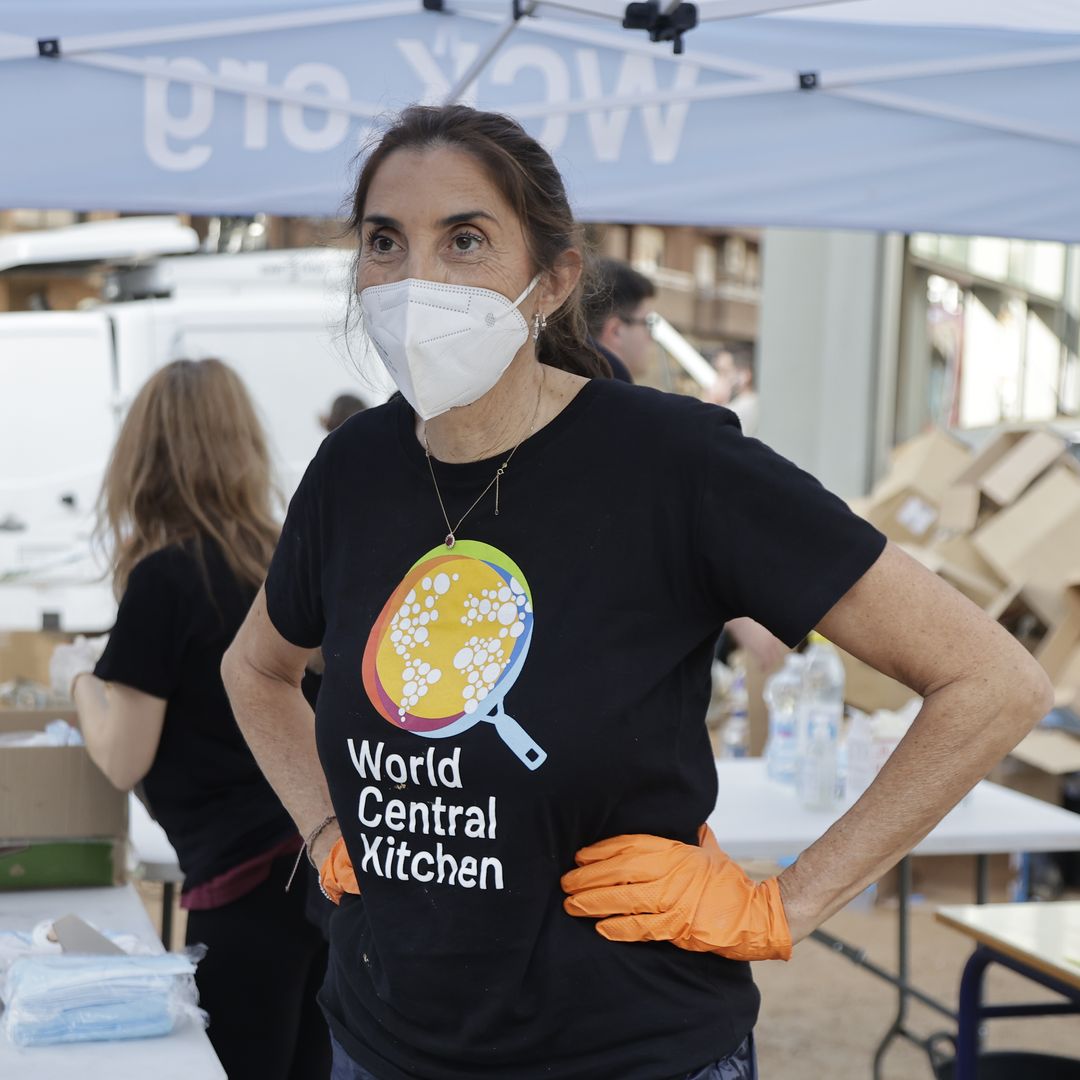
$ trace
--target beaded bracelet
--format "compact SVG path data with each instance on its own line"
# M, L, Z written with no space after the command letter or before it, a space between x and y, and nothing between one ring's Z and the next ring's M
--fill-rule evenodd
M336 814L329 814L309 833L304 845L304 849L307 854L308 861L316 871L322 870L314 861L311 854L313 845L325 829L331 824L337 821L338 819Z
M322 869L316 865L311 855L312 846L321 834L329 825L338 820L336 814L330 814L325 817L308 835L298 853L293 867L285 887L285 893L290 890L302 857L306 853L309 862L318 874ZM330 899L322 885L320 880L319 884L324 896Z

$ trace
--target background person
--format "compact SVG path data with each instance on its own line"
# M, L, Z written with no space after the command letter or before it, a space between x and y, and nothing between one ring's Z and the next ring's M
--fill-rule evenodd
M220 663L262 580L279 532L271 511L272 486L266 440L242 381L225 364L212 360L172 362L151 377L130 407L106 471L99 506L99 530L111 541L113 583L120 609L97 667L85 649L61 647L53 665L54 683L74 697L89 755L116 787L127 791L140 782L150 809L175 849L185 877L181 903L188 911L187 942L209 946L196 974L201 1006L210 1014L209 1036L230 1080L316 1080L329 1074L329 1037L315 998L326 969L326 945L321 933L305 917L305 903L315 883L305 867L288 893L284 889L301 844L295 825L257 766L232 716L220 676Z
M320 417L320 422L328 433L335 430L351 416L363 411L366 407L365 403L358 397L350 393L344 393L337 396L332 403L330 409L326 415Z
M723 405L735 412L739 419L744 435L753 436L757 434L759 419L759 399L754 383L754 364L752 351L748 346L719 349L712 359L712 363L719 377L718 382L705 394L705 399L715 404Z
M651 281L624 262L609 258L599 258L593 263L583 293L584 311L590 337L602 350L611 363L614 377L630 383L647 375L655 348L648 326L648 316L651 312L655 289Z
M351 421L325 440L295 494L267 579L222 666L237 718L341 905L331 922L331 962L322 996L334 1037L337 1080L503 1077L572 1080L750 1080L758 999L747 960L779 957L899 860L1045 712L1053 697L1042 669L1000 626L881 536L809 476L739 431L731 413L695 400L601 378L579 314L581 247L561 180L547 152L510 118L457 106L407 109L365 161L353 197L358 289L367 332L404 395ZM717 777L704 721L713 645L722 624L749 615L793 646L812 628L925 696L922 712L873 785L844 817L776 878L754 885L701 825L715 807ZM308 651L321 643L327 662L314 737L299 683Z

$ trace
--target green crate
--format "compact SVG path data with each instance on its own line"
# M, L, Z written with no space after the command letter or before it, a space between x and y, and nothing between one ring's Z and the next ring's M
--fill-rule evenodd
M83 840L79 841L35 841L19 847L5 846L0 848L0 891L77 887L111 886L115 879L115 840Z

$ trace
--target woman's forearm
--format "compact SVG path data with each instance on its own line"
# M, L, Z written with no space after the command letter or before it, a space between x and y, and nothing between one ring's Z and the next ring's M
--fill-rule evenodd
M325 777L316 750L313 713L298 684L266 671L261 671L243 656L229 650L223 663L222 674L235 718L260 768L305 837L333 812ZM331 826L322 832L311 854L319 864L340 832Z
M794 941L800 940L883 874L918 843L1051 707L1045 680L1029 679L1011 686L1003 679L977 675L958 680L930 694L911 728L874 782L855 805L778 877Z

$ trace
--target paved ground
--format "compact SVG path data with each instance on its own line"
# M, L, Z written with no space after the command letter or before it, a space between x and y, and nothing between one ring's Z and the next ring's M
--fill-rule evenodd
M870 1080L873 1051L895 1016L896 998L888 985L812 940L799 946L789 964L773 962L756 965L756 976L763 995L763 1008L757 1031L761 1080ZM961 971L972 947L968 939L933 921L934 902L923 903L912 915L912 965L919 987L954 1009ZM1028 1049L1080 1058L1080 1020L1076 1016L992 1021L988 1026L988 1049ZM871 960L895 970L895 912L879 907L866 912L841 912L826 927L836 935L865 948ZM885 1059L884 1080L932 1080L933 1075L924 1054L909 1042L896 1040ZM1053 995L999 967L988 976L989 1000L1003 1002L1050 1000ZM909 1025L922 1035L947 1028L947 1020L923 1005L912 1006ZM968 902L968 895L945 897L945 902Z

